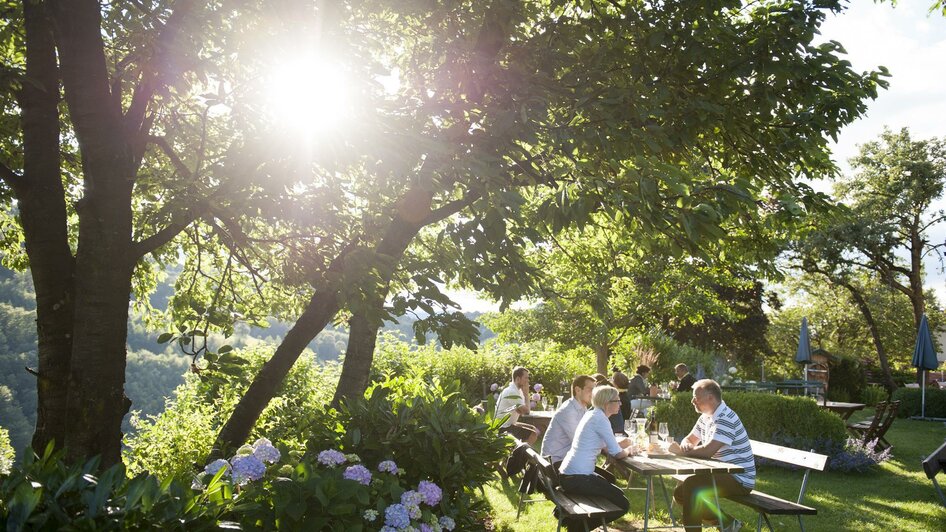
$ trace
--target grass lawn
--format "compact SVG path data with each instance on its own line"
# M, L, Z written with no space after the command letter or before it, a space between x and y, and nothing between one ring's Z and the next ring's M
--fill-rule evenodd
M812 472L805 503L818 509L818 515L804 518L806 531L865 530L946 531L946 509L940 505L932 484L922 471L921 461L946 440L946 427L944 423L897 419L889 430L887 438L894 446L892 458L870 472L861 474L846 474L830 472ZM517 483L497 480L486 487L486 497L493 509L494 529L500 531L555 531L556 524L552 514L553 505L542 498L542 502L525 505L522 516L516 521ZM797 498L802 472L767 467L758 470L757 489L790 500ZM630 492L631 512L613 527L617 530L631 530L642 526L644 500L642 492ZM756 514L747 508L723 501L725 510L748 524L743 530L755 530ZM772 516L771 521L776 530L798 530L797 519ZM670 525L664 509L653 525ZM658 508L666 508L659 487L655 484ZM869 419L874 413L869 410L855 415L852 420ZM636 476L634 484L643 487L643 482ZM675 515L679 517L679 507L675 506Z

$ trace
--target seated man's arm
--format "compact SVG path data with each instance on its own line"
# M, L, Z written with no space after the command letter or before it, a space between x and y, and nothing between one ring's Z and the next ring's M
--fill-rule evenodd
M725 445L721 442L716 440L712 440L705 445L696 445L688 450L684 450L681 454L688 456L699 458L711 458Z

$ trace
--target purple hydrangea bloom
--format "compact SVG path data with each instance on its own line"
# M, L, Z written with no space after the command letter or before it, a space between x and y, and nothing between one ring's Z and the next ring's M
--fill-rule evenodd
M438 521L440 525L444 530L451 531L455 528L456 525L454 520L451 518L446 516L442 516Z
M253 481L258 480L263 477L266 467L260 459L252 455L247 456L240 456L232 458L233 472L233 480L239 484L243 484L249 481Z
M326 450L319 453L318 458L318 462L324 465L331 467L345 463L346 459L345 455L339 451L334 449Z
M398 468L393 460L386 460L381 462L378 466L378 470L381 472L385 472L393 474L398 474Z
M397 529L389 526L383 526L380 530L380 532L397 532Z
M535 392L541 392L544 387L543 386L541 383L538 383L534 384L533 388Z
M370 471L362 465L358 465L348 466L343 474L343 478L359 482L360 484L367 485L370 483L372 476Z
M533 402L537 402L540 401L541 397L541 395L537 392L532 394L531 399Z
M425 503L430 506L435 506L441 501L442 495L442 490L434 483L426 480L420 482L417 490L422 496Z
M231 468L230 464L227 460L223 459L217 459L212 462L205 467L204 471L211 475L215 475L222 469L226 470L224 476L228 475Z
M498 384L496 383L492 383L490 387L490 391L492 392L496 392L498 388Z
M434 530L432 526L426 523L422 523L419 527L419 531L422 532L434 532Z
M405 506L419 506L423 502L424 498L422 494L418 492L413 490L409 490L404 492L401 497L401 504Z
M410 517L407 508L401 504L392 504L385 509L385 524L396 529L404 528L410 524Z
M280 459L281 455L280 451L270 444L269 443L261 444L255 445L255 446L253 455L263 462L266 463L275 463Z
M254 442L252 446L255 449L261 446L272 446L272 442L266 438L262 437L261 437Z

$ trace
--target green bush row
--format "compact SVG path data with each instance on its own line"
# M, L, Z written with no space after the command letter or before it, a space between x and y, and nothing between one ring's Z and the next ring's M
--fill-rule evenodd
M594 355L590 350L582 349L566 350L551 342L534 342L523 344L507 344L494 341L488 342L475 351L461 347L443 350L430 346L423 346L412 350L410 345L390 337L381 337L379 341L372 369L372 381L381 381L387 376L400 376L407 375L428 381L438 377L443 382L459 381L459 394L472 405L488 396L492 383L501 388L511 382L511 370L516 366L524 366L530 370L531 382L543 384L545 396L567 395L570 382L576 375L595 373Z
M756 392L725 392L723 400L740 417L751 439L758 440L805 450L813 449L834 453L835 449L842 448L847 436L844 422L836 415L821 408L809 398ZM671 435L679 440L690 432L699 416L691 404L689 394L675 394L671 401L659 402L654 409L658 422L667 422Z
M901 401L898 412L898 417L904 417L917 416L921 415L922 401L922 390L918 388L908 388L900 387L895 390L892 395L891 400L896 401ZM926 417L946 418L946 390L938 389L927 386L926 390L925 413Z

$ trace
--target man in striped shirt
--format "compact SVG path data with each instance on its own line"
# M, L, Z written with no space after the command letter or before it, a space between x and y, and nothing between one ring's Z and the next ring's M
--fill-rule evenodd
M671 452L687 456L713 459L744 467L744 473L733 474L691 475L674 490L674 499L683 507L683 523L687 530L700 530L702 521L716 521L715 509L715 498L712 489L714 477L719 497L748 494L755 486L755 463L748 435L738 415L728 407L722 399L721 389L714 380L704 379L694 383L692 403L696 411L701 415L690 434L679 444L673 443L670 448ZM723 532L736 532L742 527L743 523L720 511L724 522L716 523Z

